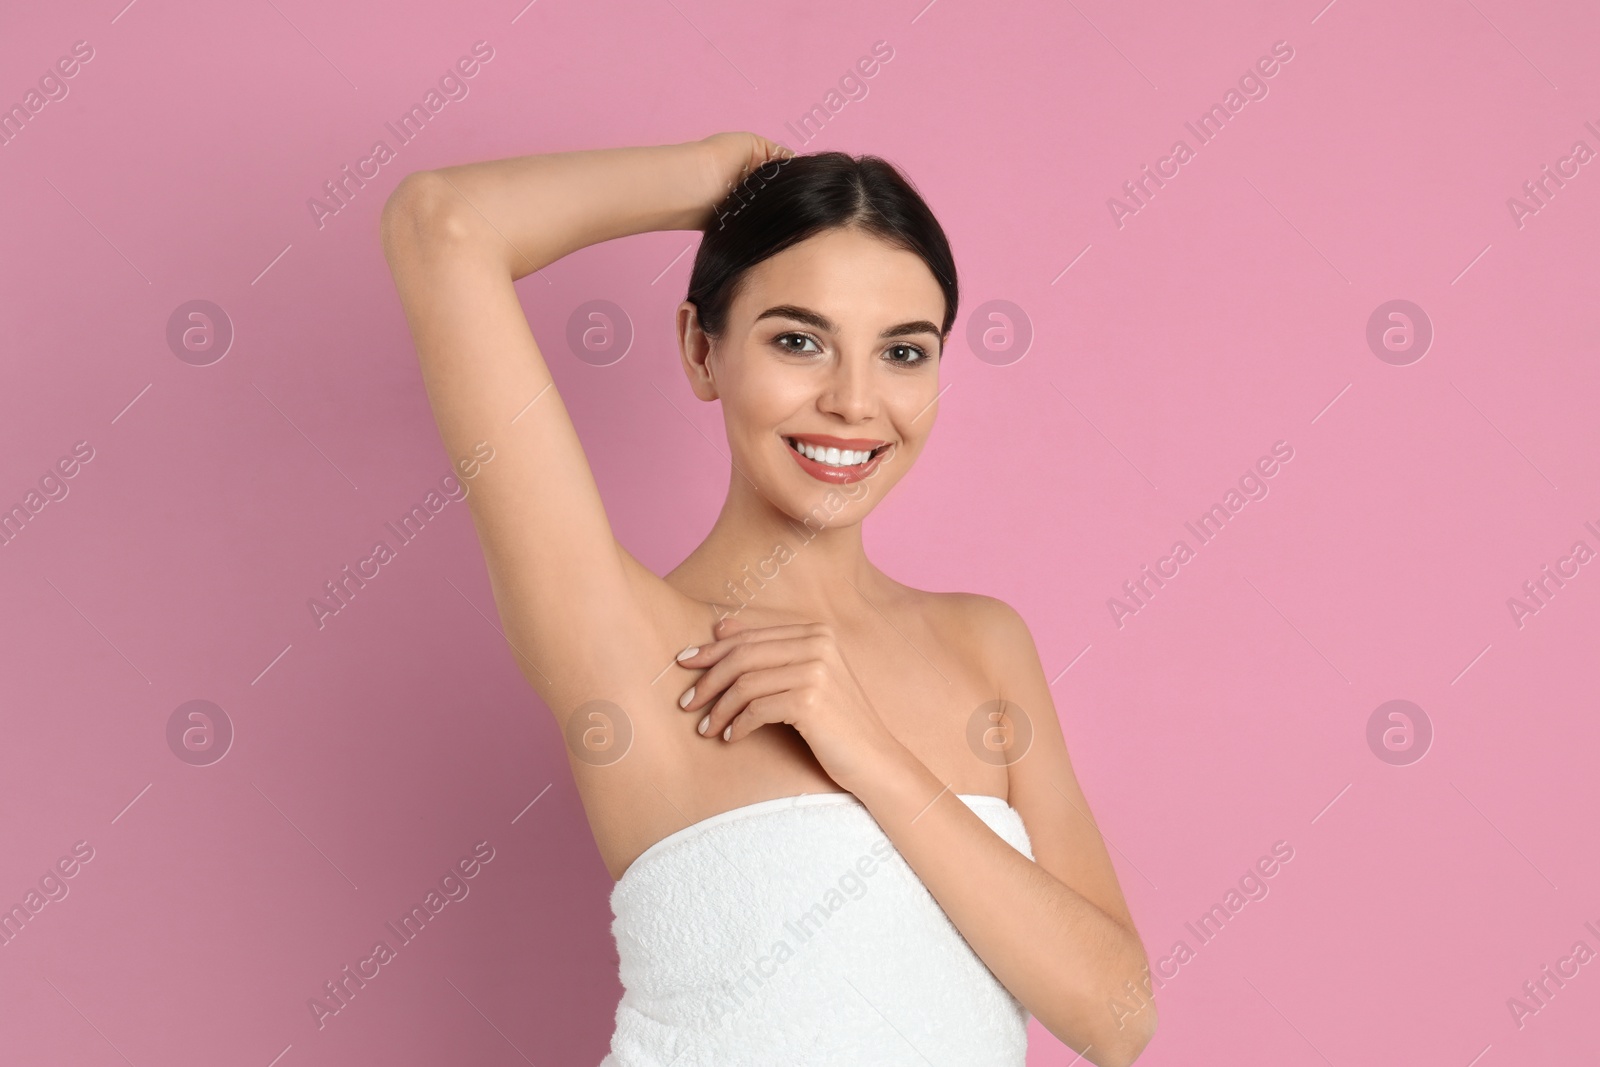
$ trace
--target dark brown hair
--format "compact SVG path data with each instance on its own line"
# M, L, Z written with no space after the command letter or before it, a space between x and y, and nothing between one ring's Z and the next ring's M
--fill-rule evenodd
M697 306L701 329L714 339L725 330L727 313L746 271L756 264L794 244L828 229L855 226L918 256L927 264L943 290L946 305L940 334L947 337L956 315L958 293L955 266L944 231L919 193L894 165L879 157L831 151L775 160L756 169L720 203L697 251L686 298Z

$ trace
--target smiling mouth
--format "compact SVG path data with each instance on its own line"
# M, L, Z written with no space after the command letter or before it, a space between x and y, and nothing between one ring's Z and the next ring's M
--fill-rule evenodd
M870 450L855 450L816 446L791 437L783 438L791 449L820 465L840 470L850 470L864 467L889 448L888 444L882 445Z

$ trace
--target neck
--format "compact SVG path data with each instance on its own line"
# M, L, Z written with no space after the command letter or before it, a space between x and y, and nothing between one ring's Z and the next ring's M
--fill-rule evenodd
M721 606L719 612L740 612L746 606L829 624L860 613L863 593L870 597L883 577L865 556L859 521L841 525L827 507L828 487L818 484L815 510L798 520L777 509L736 472L731 472L728 496L707 538L666 579L686 595ZM835 496L836 505L846 499Z

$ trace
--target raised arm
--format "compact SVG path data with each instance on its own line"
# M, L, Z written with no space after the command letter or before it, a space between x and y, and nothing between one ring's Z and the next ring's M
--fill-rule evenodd
M512 282L584 246L634 233L703 227L720 195L714 139L693 143L525 156L417 172L403 179L382 210L382 242L412 334L441 437L452 462L471 455L480 441L492 447L494 459L478 469L468 499L506 634L530 683L559 716L613 683L658 670L648 602L667 587L616 543L577 434L520 305Z

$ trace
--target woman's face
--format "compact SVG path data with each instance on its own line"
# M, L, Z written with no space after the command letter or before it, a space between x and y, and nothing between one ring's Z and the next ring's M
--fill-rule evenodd
M775 507L811 527L856 524L902 478L922 449L935 421L944 297L935 276L921 258L854 228L826 230L750 268L728 314L723 336L706 353L704 337L692 323L692 304L679 305L685 364L698 397L721 400L733 464Z

